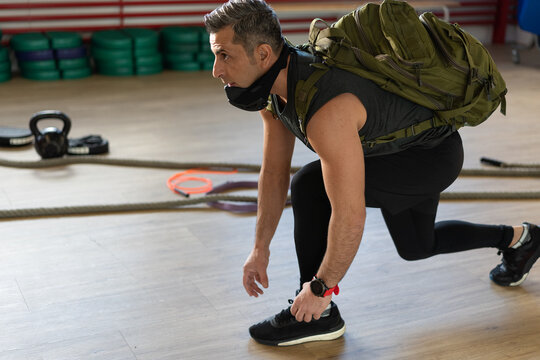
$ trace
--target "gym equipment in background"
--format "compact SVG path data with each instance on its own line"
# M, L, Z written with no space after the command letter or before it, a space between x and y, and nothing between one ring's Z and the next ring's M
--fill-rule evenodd
M227 201L234 202L257 202L257 196L248 196L224 194L207 194L202 196L185 198L180 200L140 203L104 204L81 206L15 209L0 209L0 219L37 217L44 216L79 215L86 215L103 213L141 211L172 210L177 210L181 207ZM117 159L102 157L82 156L84 157L68 157L49 159L37 161L15 161L0 158L0 165L14 168L37 169L75 164L92 164L116 166L129 166L142 168L179 169L201 168L212 169L235 169L254 172L260 172L260 165L236 163L218 163L177 162L149 160ZM508 192L452 192L441 193L441 200L523 200L540 199L540 191ZM459 176L521 177L540 177L540 164L510 164L504 163L506 169L463 169ZM298 171L300 167L291 167L291 173ZM250 184L242 184L244 188L254 186ZM238 188L239 184L233 184L234 189ZM217 187L220 192L223 188Z
M0 46L0 83L7 81L11 79L11 72L12 66L9 54L9 50L6 48L2 46ZM0 32L0 39L2 35L0 30Z
M37 32L24 33L14 35L10 42L15 54L22 76L29 79L40 80L77 79L90 76L92 72L90 66L86 50L82 42L82 38L78 33L72 32L51 31L43 33Z
M159 51L159 34L155 31L149 29L135 28L127 28L120 30L104 30L93 33L91 40L91 52L98 72L103 75L114 76L148 75L162 72L163 68L162 54Z
M172 70L190 72L188 71L211 70L213 66L214 56L210 49L209 40L209 36L205 29L201 27L168 26L161 29L161 35L162 49L165 67Z
M519 0L518 5L517 16L518 24L521 29L529 32L535 34L532 43L524 47L530 49L536 46L540 50L540 23L538 19L540 18L540 2L537 0ZM519 64L521 60L520 52L521 48L517 45L512 48L512 60L515 64Z
M54 110L45 110L34 114L31 118L29 125L31 131L35 138L34 143L35 148L39 155L44 159L55 158L64 156L68 151L68 140L67 136L71 127L71 120L62 112ZM59 129L55 127L48 127L42 130L38 129L38 123L45 119L57 119L63 122L63 128Z
M0 127L0 147L20 147L32 144L34 137L32 133L29 129L9 127Z
M80 138L68 139L68 144L67 155L95 155L107 153L109 152L109 142L105 139L104 139L99 135L90 135Z

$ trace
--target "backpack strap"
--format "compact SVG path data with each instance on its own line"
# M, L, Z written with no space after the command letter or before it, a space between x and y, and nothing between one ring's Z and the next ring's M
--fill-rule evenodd
M470 53L469 49L470 45L465 37L460 36L461 41L464 43L463 49L469 65L469 78L463 102L465 104L469 104L474 96L474 88L472 85L474 79L478 77L478 71L475 67L475 64Z
M482 99L483 93L485 93L485 97L488 97L488 88L490 85L489 83L482 91L482 93L477 96L473 101L466 105L462 107L454 109L447 110L437 111L437 115L443 119L449 120L458 118L477 106L477 105ZM500 109L501 113L506 114L506 100L505 96L507 91L505 91L497 96L500 98L500 104L501 108Z
M434 117L393 132L387 135L382 136L371 140L365 140L364 136L360 137L362 144L367 146L371 148L372 147L378 144L386 143L394 141L400 138L405 138L417 135L423 132L432 128L443 126L447 126L450 125L443 120L436 116Z
M305 124L306 118L309 106L318 89L315 85L329 69L328 65L324 63L312 63L310 66L317 69L305 80L299 80L296 85L295 92L295 108L298 119L300 131L306 137ZM310 52L315 53L323 49L326 50L338 40L340 42L347 38L345 32L341 29L332 26L320 18L316 18L311 22L309 36L309 44ZM317 23L323 23L325 27L319 27ZM333 63L332 59L326 58L324 60Z
M298 80L295 90L295 108L298 119L300 130L304 136L306 136L305 125L306 118L309 106L318 89L315 85L319 80L329 69L326 65L319 63L310 64L317 69L305 80Z
M507 90L506 90L500 95L501 101L500 108L500 112L504 115L506 115L506 96Z

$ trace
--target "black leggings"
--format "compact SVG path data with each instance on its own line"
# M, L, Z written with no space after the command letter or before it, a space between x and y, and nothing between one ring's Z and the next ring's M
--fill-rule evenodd
M369 177L376 178L380 175L381 164L385 161L381 158L366 158L366 206L380 208L391 237L400 256L406 260L417 260L427 258L437 254L450 253L485 247L505 248L510 244L513 234L513 227L502 225L483 225L460 221L443 221L434 223L441 189L435 194L417 194L415 202L414 190L409 187L402 192L410 191L407 200L410 204L388 210L384 203L392 200L389 195L381 191L380 182L377 182L377 189L371 187ZM291 193L294 216L294 233L296 250L300 269L300 284L311 280L316 273L323 259L326 249L329 222L331 213L331 206L325 190L322 175L320 161L315 161L303 167L292 179ZM395 159L391 159L392 166L386 170L387 174L393 174L392 179L401 179L414 168L415 161L408 165L403 156L408 157L408 154L401 154L398 163L404 165L396 167ZM463 160L457 156L455 174L438 182L444 189L456 178ZM428 184L419 184L418 189L428 188L438 181L431 179ZM396 201L404 203L402 197ZM460 140L455 143L461 146ZM389 155L384 158L396 157ZM402 174L399 169L405 169ZM378 165L372 166L375 161ZM425 164L420 167L425 169Z

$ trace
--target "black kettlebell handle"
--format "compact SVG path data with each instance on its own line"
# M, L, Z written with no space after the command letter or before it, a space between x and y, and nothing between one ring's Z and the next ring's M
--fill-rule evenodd
M66 137L69 132L71 127L71 121L67 115L62 112L55 110L44 110L33 114L30 120L29 126L31 131L35 136L39 136L41 133L37 126L38 121L45 119L57 119L62 120L64 125L62 130L62 134Z

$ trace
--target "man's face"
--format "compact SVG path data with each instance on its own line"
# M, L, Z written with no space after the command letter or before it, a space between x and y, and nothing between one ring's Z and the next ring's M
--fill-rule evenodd
M262 75L263 71L260 67L256 59L253 55L249 56L242 45L233 43L234 32L229 25L218 32L210 34L210 43L212 51L215 56L215 60L213 68L213 76L220 79L226 85L245 88L250 86L254 81Z

